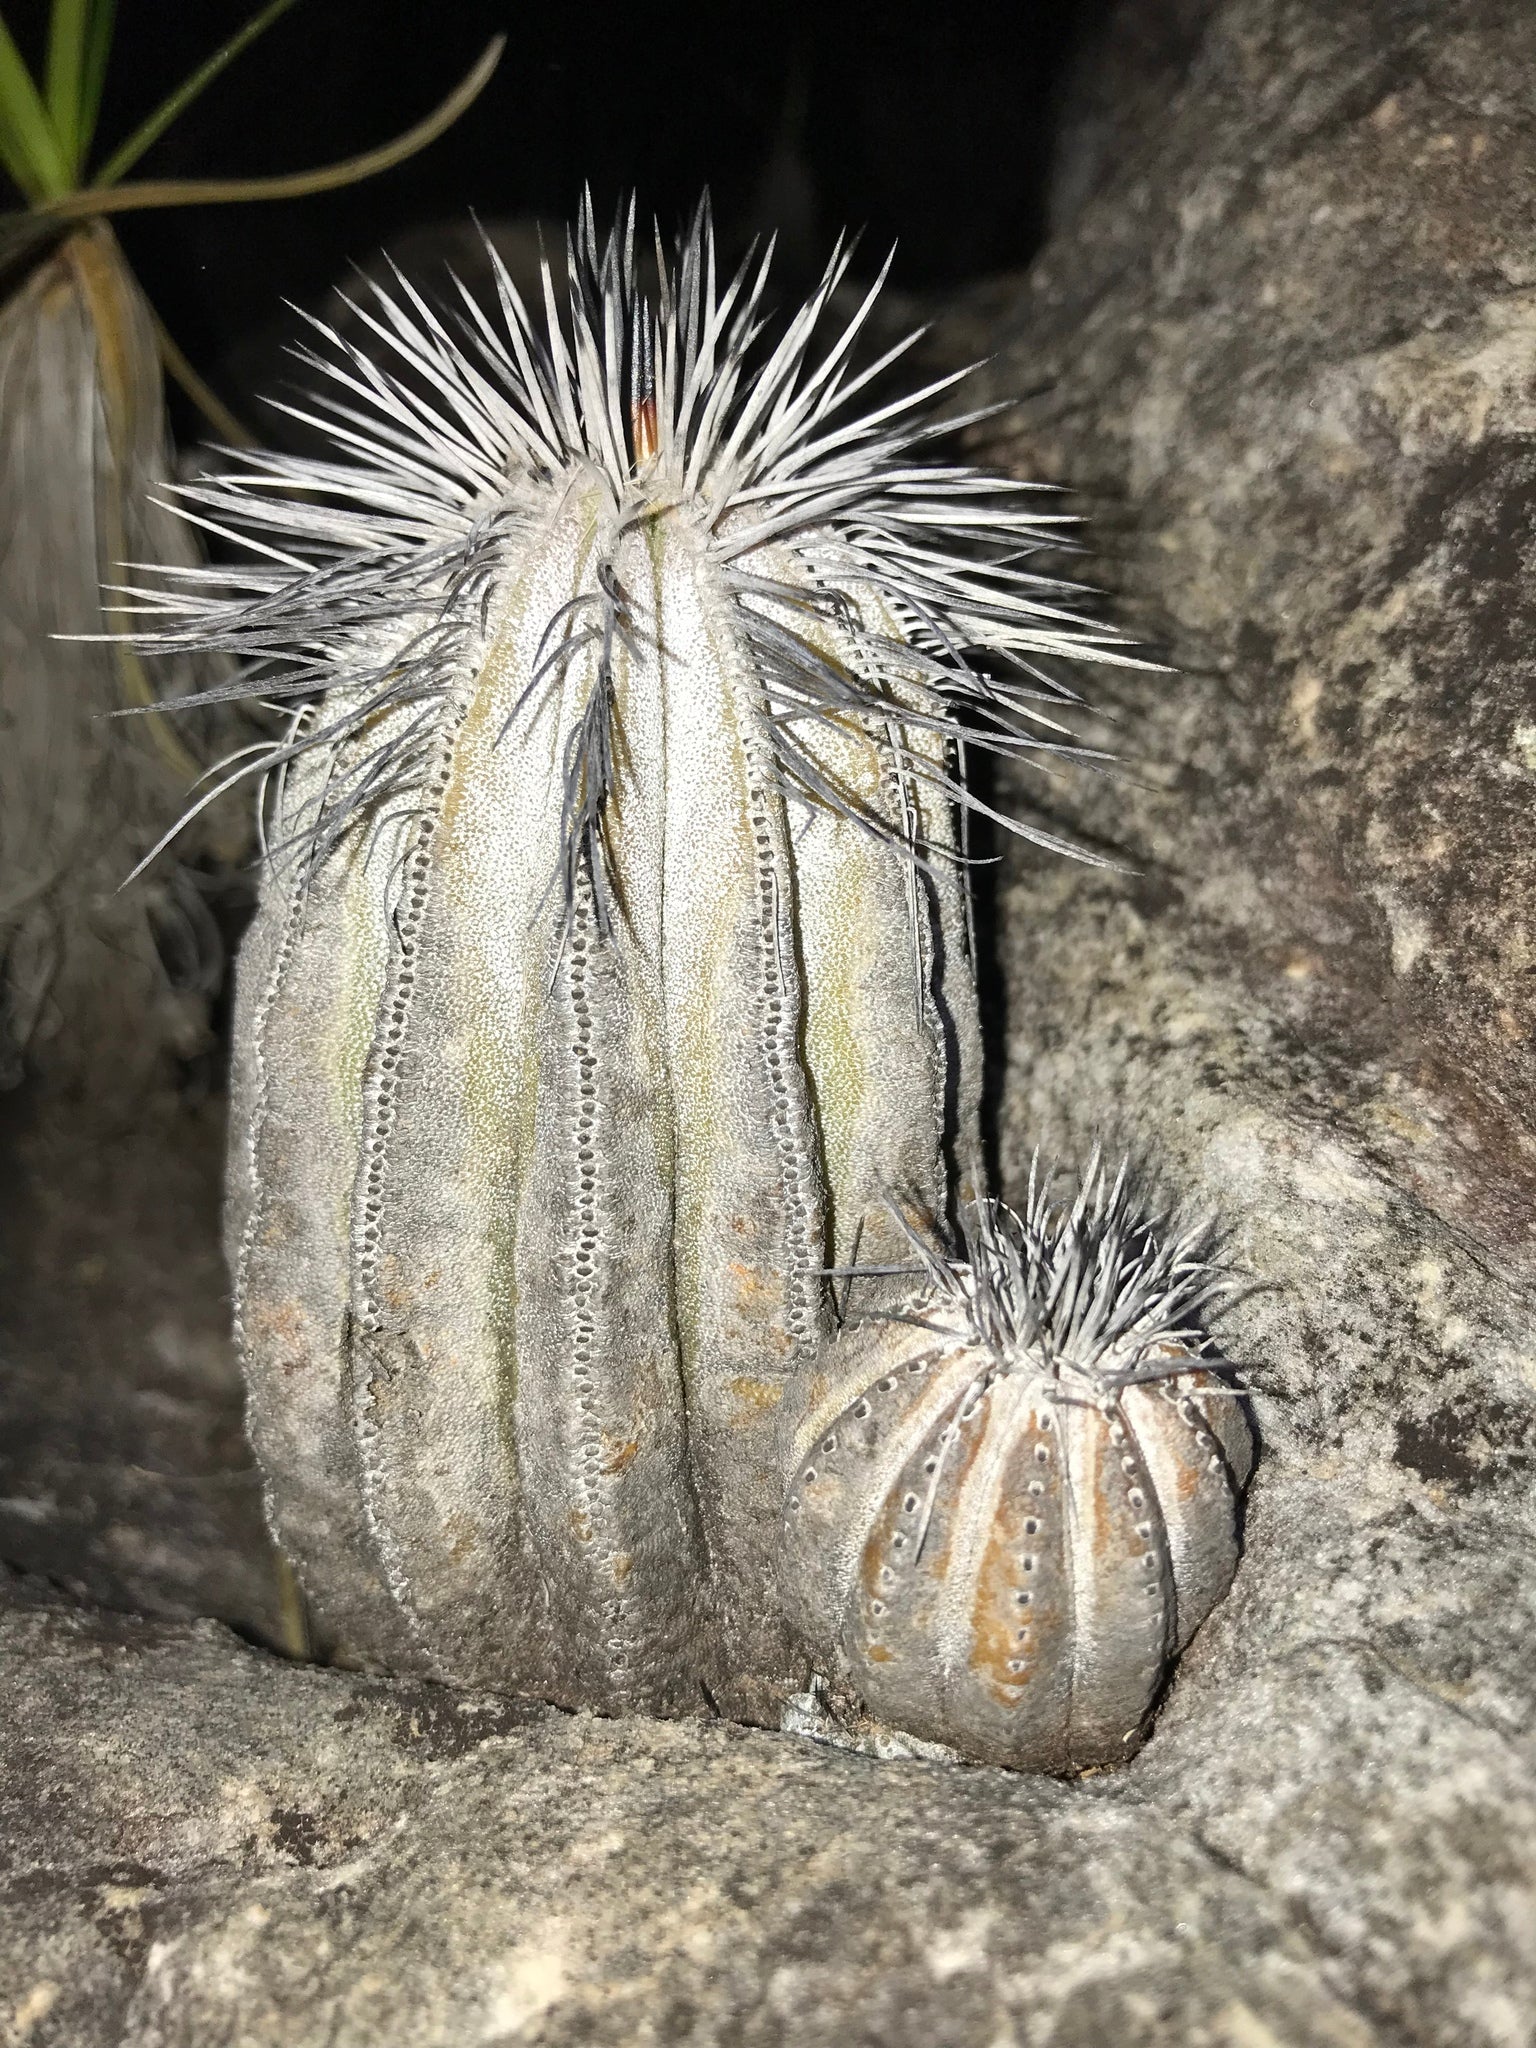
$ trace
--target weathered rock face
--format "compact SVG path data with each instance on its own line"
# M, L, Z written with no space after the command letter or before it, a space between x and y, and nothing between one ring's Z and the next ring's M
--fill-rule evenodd
M13 1730L0 1811L14 1866L0 1923L0 2012L28 2048L175 2048L502 2044L766 2044L1171 2041L1361 2048L1382 2037L1351 2012L1286 1903L1230 1875L1187 1828L1101 1780L1084 1786L920 1763L886 1764L727 1724L594 1721L276 1663L239 1647L217 1628L19 1608L0 1622L0 1699Z
M264 1641L291 1641L278 1562L264 1530L259 1481L241 1430L240 1380L229 1332L228 1286L217 1238L223 1147L222 1103L148 1090L136 1122L75 1099L76 1127L19 1092L0 1099L0 1557L91 1600L163 1615L214 1614Z
M1531 190L1536 23L1526 9L1482 5L1339 9L1297 5L1218 7L1201 36L1171 35L1166 71L1128 132L1096 118L1086 159L1067 145L1067 188L1094 187L1018 293L988 307L995 396L1033 389L992 449L1130 504L1136 531L1127 578L1187 673L1148 711L1138 704L1132 751L1156 787L1071 790L1076 815L1143 869L1133 899L1146 932L1178 929L1186 953L1205 935L1244 969L1245 992L1307 1045L1354 1070L1350 1112L1385 1168L1512 1270L1536 1265L1529 1192L1536 1159L1532 925L1536 846L1528 826L1536 771L1531 695L1533 427L1536 423L1536 209Z
M1063 225L1021 292L985 300L996 396L1038 391L1005 420L995 451L1121 504L1118 573L1184 673L1118 730L1136 781L1062 784L1060 814L1135 871L1111 876L1014 859L1001 886L999 927L1008 1044L1002 1144L1005 1183L1042 1131L1070 1153L1098 1130L1153 1152L1174 1190L1230 1220L1234 1254L1261 1283L1224 1330L1232 1354L1255 1368L1262 1451L1236 1589L1189 1655L1155 1741L1129 1777L1240 1872L1282 1894L1349 1975L1358 2007L1401 2039L1487 2042L1532 2038L1536 1871L1528 1829L1536 1772L1536 1296L1533 1292L1536 1072L1531 1057L1533 706L1530 443L1536 348L1536 18L1486 5L1344 9L1246 0L1141 32L1162 59L1069 139Z
M11 1882L0 1924L0 2017L28 2044L485 2042L1324 2043L1496 2048L1536 2041L1536 1271L1531 975L1534 737L1531 416L1536 377L1536 24L1526 8L1451 0L1340 8L1325 0L1230 0L1210 8L1126 6L1093 70L1064 149L1055 238L1030 278L991 287L954 312L945 345L996 347L995 395L1040 391L991 430L991 451L1096 490L1117 568L1184 673L1127 687L1116 737L1137 779L1051 783L1058 814L1135 870L1111 874L1010 855L997 896L1007 1066L1000 1093L1005 1186L1037 1135L1081 1152L1094 1129L1160 1157L1170 1190L1229 1219L1235 1255L1261 1282L1222 1333L1255 1374L1262 1445L1235 1590L1187 1650L1150 1744L1126 1770L1069 1783L856 1757L742 1729L575 1720L274 1663L208 1629L18 1608L0 1635Z

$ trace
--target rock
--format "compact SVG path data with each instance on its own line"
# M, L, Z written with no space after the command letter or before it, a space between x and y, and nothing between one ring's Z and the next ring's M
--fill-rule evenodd
M1007 1027L1000 1163L1015 1185L1037 1140L1079 1156L1097 1134L1156 1160L1170 1194L1225 1221L1233 1257L1257 1283L1221 1333L1252 1374L1263 1445L1236 1588L1187 1656L1155 1740L1127 1778L1243 1876L1274 1891L1347 1973L1353 2007L1404 2041L1525 2042L1536 2032L1536 1528L1530 1479L1536 1458L1536 1069L1532 1063L1533 776L1532 369L1536 344L1536 18L1485 3L1337 9L1308 0L1226 0L1192 30L1189 7L1125 9L1105 29L1107 52L1131 16L1156 61L1074 141L1061 230L1020 289L992 289L956 316L1000 351L984 382L1013 405L986 444L1023 473L1083 482L1112 515L1118 581L1183 672L1163 686L1110 689L1130 776L1050 785L1050 815L1124 869L1073 869L1010 853L999 886L999 992Z
M1150 1743L1126 1770L1067 1782L853 1754L727 1725L597 1721L277 1662L205 1623L124 1618L25 1597L0 1624L7 1880L0 2017L27 2044L673 2043L1100 2044L1414 2043L1414 2048L1520 2048L1536 2039L1536 1073L1530 1060L1536 582L1530 572L1536 236L1536 19L1495 1L1163 0L1110 16L1063 145L1056 236L1027 280L998 281L950 310L936 347L997 349L990 390L1013 405L977 442L1022 469L1086 484L1117 582L1183 673L1106 687L1129 776L1039 782L1054 820L1123 864L1090 870L1009 852L995 890L1001 1177L1016 1186L1035 1140L1076 1156L1099 1134L1153 1160L1170 1198L1217 1213L1254 1285L1221 1332L1253 1379L1262 1446L1235 1589L1185 1655Z
M239 1645L219 1628L19 1606L0 1621L0 1691L12 1730L0 1800L11 1865L0 1924L0 2013L29 2048L369 2047L385 2039L430 2048L473 2042L732 2044L1059 2042L1285 2043L1359 2048L1383 2038L1341 1998L1333 1970L1290 1909L1116 1779L1066 1783L928 1763L885 1763L737 1726L591 1720L283 1664Z
M23 1090L0 1098L0 1559L47 1576L81 1597L153 1613L218 1616L265 1641L288 1641L277 1561L263 1526L259 1480L241 1430L241 1388L229 1330L228 1286L218 1240L224 1130L223 1103L147 1088L133 1113L77 1098L62 1107Z
M1536 68L1536 20L1490 4L1345 10L1233 3L1213 10L1196 54L1114 153L1117 168L1007 302L991 301L992 395L1017 400L991 452L1121 501L1137 533L1127 574L1186 674L1160 691L1135 690L1134 764L1155 786L1066 791L1081 824L1137 861L1139 918L1241 960L1250 997L1300 1038L1362 1072L1352 1107L1391 1173L1529 1278L1536 1261L1529 1192L1536 1154L1530 918L1536 847L1528 822L1536 759L1530 723L1532 349L1536 331L1529 81Z

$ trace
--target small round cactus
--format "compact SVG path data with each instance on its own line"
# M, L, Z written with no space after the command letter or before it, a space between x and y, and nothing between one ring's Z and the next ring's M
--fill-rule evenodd
M1059 1210L1034 1181L1023 1213L984 1203L971 1213L963 1260L944 1257L913 1231L921 1283L897 1308L851 1329L828 1360L823 1393L801 1425L783 1523L784 1594L820 1664L853 1686L876 1719L988 1762L1061 1771L1119 1762L1136 1748L1170 1661L1228 1588L1238 1557L1238 1507L1253 1455L1249 1424L1219 1361L1207 1355L1194 1319L1221 1284L1191 1235L1165 1242L1133 1211L1123 1171L1111 1186L1095 1167L1071 1207Z
M323 330L308 418L332 435L332 459L243 456L234 472L181 493L192 515L245 537L252 560L159 598L146 645L216 648L248 658L236 691L299 707L279 739L232 773L264 772L270 792L262 901L239 965L229 1237L251 1433L266 1474L269 1514L335 1653L594 1706L773 1713L798 1671L775 1580L785 1432L834 1327L828 1269L892 1252L885 1187L949 1214L976 1156L977 1022L966 903L964 752L1062 753L1063 656L1127 662L1126 644L1027 559L1060 536L1022 484L928 458L931 402L955 380L872 400L905 343L854 369L875 291L844 310L823 353L814 342L848 273L846 248L775 340L763 334L766 258L721 279L706 214L656 263L653 301L641 285L631 216L601 245L587 210L568 252L570 305L562 315L547 264L541 323L501 272L498 320L469 299L450 318L403 281L356 310L378 358Z

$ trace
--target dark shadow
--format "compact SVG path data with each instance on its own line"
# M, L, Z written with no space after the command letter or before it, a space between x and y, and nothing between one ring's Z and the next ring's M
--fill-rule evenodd
M981 1139L987 1182L996 1191L1000 1172L999 1132L1007 1061L1007 990L999 940L999 905L1004 873L1003 852L1004 829L979 811L970 818L971 892L978 1007L982 1042ZM967 762L967 784L984 804L1007 812L1010 808L1009 794L1001 785L996 755L974 748Z

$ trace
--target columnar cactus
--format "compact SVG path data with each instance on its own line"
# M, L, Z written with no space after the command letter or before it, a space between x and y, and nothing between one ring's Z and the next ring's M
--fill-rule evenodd
M1133 1208L1123 1171L1111 1185L1095 1165L1071 1205L1059 1208L1034 1178L1023 1213L983 1203L969 1217L964 1259L949 1258L914 1231L914 1289L901 1304L848 1333L830 1354L824 1388L801 1423L784 1517L783 1578L788 1599L823 1670L847 1679L876 1718L986 1760L1027 1768L1077 1769L1121 1761L1136 1748L1170 1662L1228 1588L1238 1557L1238 1507L1252 1461L1251 1430L1221 1361L1207 1355L1197 1319L1224 1285L1193 1234L1163 1239Z
M272 787L262 904L240 962L229 1237L250 1417L274 1526L339 1654L596 1705L772 1712L802 1669L775 1576L786 1444L834 1325L831 1271L900 1254L887 1192L943 1217L975 1188L977 1031L966 909L963 749L1060 752L1058 656L1125 659L1122 640L1073 612L1070 591L1025 564L1053 532L1021 484L923 458L938 384L869 404L905 342L858 372L849 365L876 294L864 295L823 354L812 343L847 275L844 248L776 343L761 339L767 259L720 281L705 216L657 264L654 306L638 286L632 218L600 249L588 211L570 250L570 306L562 318L546 266L541 324L501 273L499 322L468 300L450 322L404 281L358 309L378 361L324 330L313 364L328 390L304 416L333 436L333 460L261 456L185 494L195 515L243 533L254 556L236 592L185 584L151 637L246 656L244 690L304 706L256 766Z

